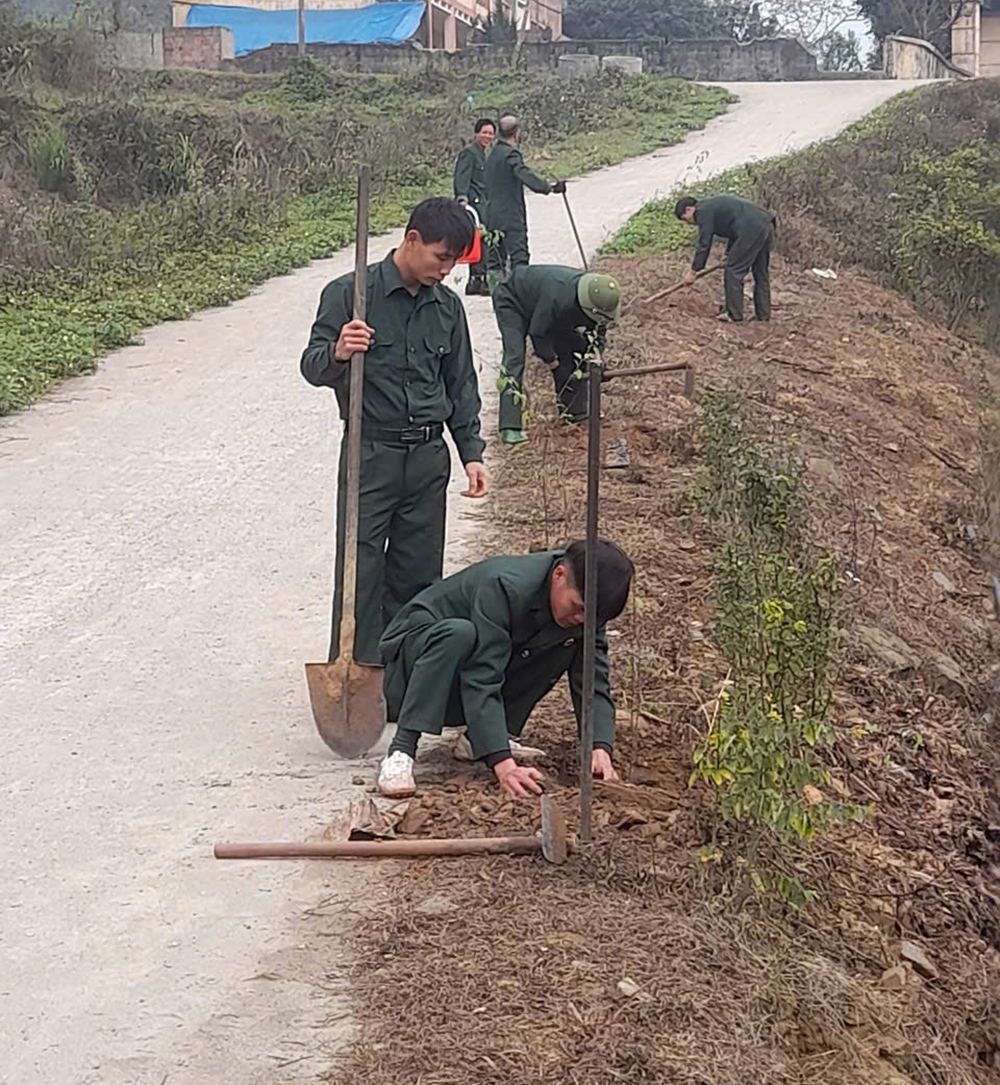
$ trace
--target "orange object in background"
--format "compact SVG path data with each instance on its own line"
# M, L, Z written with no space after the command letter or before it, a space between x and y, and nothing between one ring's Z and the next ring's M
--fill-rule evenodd
M482 249L481 228L478 216L473 208L467 206L466 209L474 221L475 229L473 241L470 247L462 256L458 258L457 263L462 264L473 265L479 263L482 257Z

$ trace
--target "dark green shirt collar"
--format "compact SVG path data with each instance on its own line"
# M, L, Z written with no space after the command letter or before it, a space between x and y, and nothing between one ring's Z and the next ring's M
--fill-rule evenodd
M393 258L396 250L394 248L383 260L381 266L382 283L384 296L387 297L398 290L410 293L402 280L398 269ZM415 295L409 295L414 298L418 305L428 301L439 303L443 300L440 289L438 285L428 286L421 285Z

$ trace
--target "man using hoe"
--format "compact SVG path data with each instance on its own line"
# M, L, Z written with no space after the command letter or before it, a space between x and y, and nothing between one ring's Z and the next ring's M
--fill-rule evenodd
M765 209L740 197L724 195L699 201L692 197L682 197L676 204L675 213L678 220L697 225L699 232L698 243L692 265L683 282L691 286L707 263L715 235L727 239L727 256L724 274L725 311L718 319L741 323L744 318L743 284L748 272L753 273L755 318L759 321L770 321L771 305L769 274L770 253L775 241L775 216Z
M524 187L541 194L562 193L566 191L565 181L550 183L527 167L518 146L519 132L517 119L510 115L499 118L499 138L486 163L487 225L491 232L503 235L500 244L490 251L496 253L502 270L528 264L529 255Z
M489 488L480 433L480 398L466 319L460 299L441 283L473 241L473 222L455 200L439 197L424 200L413 210L401 245L368 269L366 321L352 319L354 273L335 279L323 291L309 343L301 358L301 373L310 384L334 388L342 419L348 419L349 366L354 352L365 352L358 548L358 582L354 655L361 664L382 665L379 641L388 622L406 602L442 575L446 492L450 474L450 455L442 434L447 424L465 468L469 484L464 496L482 498ZM338 536L330 659L338 653L343 579L343 536L347 440L343 441L338 482Z
M443 726L466 727L466 737L460 738L454 753L462 759L481 759L493 772L505 794L524 796L541 793L542 773L515 760L519 737L533 708L567 674L578 723L582 713L585 544L579 540L560 550L485 560L427 588L402 609L388 627L381 643L386 661L385 691L389 720L399 725L379 772L378 787L385 796L400 797L415 793L414 760L421 733L441 734ZM625 608L634 571L633 563L616 545L600 539L597 554L597 634L594 697L594 746L591 769L598 778L617 779L611 758L615 728L615 709L610 694L606 624Z
M561 413L570 423L584 420L588 415L586 382L576 377L590 351L602 348L607 326L617 321L620 305L620 289L612 276L556 265L519 266L493 290L493 305L503 345L500 387L499 427L503 441L511 446L527 439L523 429L524 373L527 336L531 337L535 355L551 369Z
M467 205L473 209L481 222L485 225L486 191L485 173L487 154L495 136L495 127L493 121L481 118L475 125L475 137L473 142L462 149L457 158L454 173L454 193L459 202ZM466 295L488 295L486 253L485 248L479 262L470 266L470 275L466 288Z

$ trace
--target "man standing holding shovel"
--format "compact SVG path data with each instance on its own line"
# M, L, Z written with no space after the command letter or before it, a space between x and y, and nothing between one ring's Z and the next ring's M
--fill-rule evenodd
M442 576L446 493L450 472L450 456L442 434L447 424L470 481L464 495L478 499L488 492L488 476L482 461L485 445L480 435L480 398L463 304L442 282L473 241L472 219L457 201L437 196L420 203L412 213L401 245L367 270L367 319L352 319L353 273L334 280L324 289L308 345L301 358L301 373L311 385L334 388L342 418L347 420L350 359L357 353L365 354L358 540L355 660L376 667L383 663L379 643L386 625L409 599ZM337 658L344 573L345 456L342 448L338 485L338 536L330 659Z

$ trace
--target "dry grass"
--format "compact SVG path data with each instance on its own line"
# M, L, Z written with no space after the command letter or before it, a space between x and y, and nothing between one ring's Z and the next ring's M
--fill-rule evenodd
M896 296L850 274L830 284L782 265L777 270L776 319L769 327L718 326L711 286L680 295L652 314L634 310L612 339L613 360L697 360L701 387L738 386L773 440L795 436L810 468L813 534L856 578L847 598L855 622L881 625L905 639L924 662L914 673L898 674L854 646L839 681L832 786L851 801L876 803L870 823L836 831L805 853L786 857L820 893L818 905L799 913L745 895L735 861L704 863L699 857L715 831L704 796L685 787L691 752L726 670L710 638L713 532L686 500L697 480L696 418L671 375L607 385L605 432L628 440L632 465L603 475L602 529L632 553L640 572L633 605L618 623L613 650L619 708L618 764L635 785L630 795L600 795L596 806L597 846L559 870L531 860L493 859L405 868L356 940L355 998L362 1039L330 1079L379 1085L517 1082L564 1083L652 1082L685 1085L870 1085L893 1080L924 1085L980 1085L1000 1081L1000 758L984 712L993 698L999 642L979 536L970 540L964 526L976 522L981 389L987 358L921 318ZM539 371L532 374L533 441L504 457L493 507L493 552L553 544L583 532L584 436L553 421L550 391ZM534 809L498 798L486 777L441 763L429 766L431 784L414 805L410 829L422 835L482 834L533 828ZM564 694L544 702L529 739L550 749L546 769L562 807L574 809L575 730ZM899 963L898 941L919 941L940 973L928 982L911 972L902 992L882 988L882 971ZM614 265L626 291L642 296L672 278L672 270L654 261L619 261ZM932 652L944 651L962 667L961 684L942 683ZM944 571L957 589L945 595L930 575ZM630 996L617 987L626 978L638 987Z

